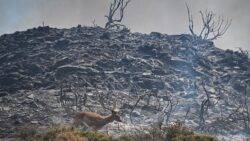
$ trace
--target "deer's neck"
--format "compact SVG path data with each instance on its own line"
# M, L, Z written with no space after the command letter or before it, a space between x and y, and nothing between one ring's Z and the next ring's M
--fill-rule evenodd
M114 119L112 115L108 116L105 117L103 122L105 122L102 124L107 124L114 121Z

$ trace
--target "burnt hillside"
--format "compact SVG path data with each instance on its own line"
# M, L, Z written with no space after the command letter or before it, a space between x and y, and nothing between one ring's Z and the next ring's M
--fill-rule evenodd
M250 115L249 110L250 96L250 61L245 52L218 49L211 41L198 39L190 35L169 35L153 32L149 34L133 33L126 29L122 30L106 30L100 27L83 27L79 26L68 29L59 29L47 27L40 27L21 32L0 36L0 133L1 137L13 135L15 128L27 123L46 125L59 122L68 122L71 117L71 112L80 110L97 111L104 113L109 112L101 110L100 101L108 105L113 101L118 101L125 123L145 124L154 122L157 116L163 113L163 121L167 123L178 119L197 130L212 133L235 133L248 131L250 124ZM172 107L167 106L171 100ZM136 105L136 100L141 99Z

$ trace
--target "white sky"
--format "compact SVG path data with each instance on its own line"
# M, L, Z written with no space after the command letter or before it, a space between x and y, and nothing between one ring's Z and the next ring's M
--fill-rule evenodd
M212 10L219 15L223 15L233 19L231 27L224 36L216 41L217 46L224 49L237 49L237 47L241 47L246 50L250 50L250 20L249 16L250 10L250 0L132 0L127 9L124 20L125 25L135 32L149 33L152 31L156 31L167 34L177 34L188 33L187 16L185 5L186 1L191 7L192 12L195 17L195 26L197 27L200 25L198 12L205 9ZM45 21L45 24L54 27L62 28L64 27L69 28L78 24L87 25L92 25L92 21L95 19L97 25L103 26L105 22L104 16L107 12L109 4L109 0L0 0L0 34L11 33L24 30L42 25L42 22Z

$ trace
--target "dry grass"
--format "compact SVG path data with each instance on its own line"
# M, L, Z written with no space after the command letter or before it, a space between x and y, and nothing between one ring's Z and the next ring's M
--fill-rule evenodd
M86 138L82 137L77 134L73 132L63 132L65 133L58 134L54 140L55 141L88 141Z
M102 133L90 131L85 132L81 132L75 129L70 127L60 126L53 127L44 133L39 133L33 128L29 129L28 127L22 128L19 129L22 130L18 132L17 136L17 140L22 141L218 141L217 139L208 136L196 134L192 131L183 125L178 123L164 128L154 127L154 126L146 131L147 132L136 132L132 134L125 135L115 138L112 137Z

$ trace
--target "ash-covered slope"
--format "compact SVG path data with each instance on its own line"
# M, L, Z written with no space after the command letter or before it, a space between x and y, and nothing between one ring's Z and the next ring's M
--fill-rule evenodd
M49 125L53 123L66 122L72 115L72 111L84 110L97 111L101 113L107 113L100 107L100 101L109 106L112 101L116 101L121 109L125 124L132 122L138 124L152 123L160 117L167 123L178 119L198 130L214 133L231 131L235 133L249 129L250 119L249 111L250 62L246 54L229 50L223 50L216 48L212 42L197 39L189 35L167 35L154 32L150 34L131 33L127 30L116 31L111 30L107 31L99 27L82 27L78 26L70 29L58 29L47 27L42 27L0 36L0 118L0 132L2 137L12 135L16 127L21 126L27 123Z

